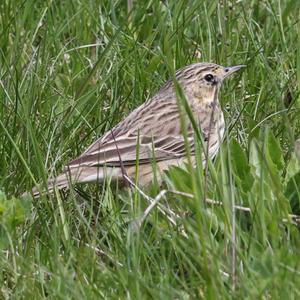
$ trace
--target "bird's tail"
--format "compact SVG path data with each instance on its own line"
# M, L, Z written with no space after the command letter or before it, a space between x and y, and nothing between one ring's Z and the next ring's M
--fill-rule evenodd
M40 197L41 193L45 192L46 193L50 193L50 194L54 193L54 188L56 188L59 190L66 188L69 188L73 181L72 180L72 176L69 175L65 172L55 178L48 181L47 184L47 189L43 191L43 188L38 187L34 187L32 190L32 195L33 193L34 198L36 198Z
M53 194L55 188L61 190L67 188L67 190L71 186L77 183L100 182L102 182L107 173L106 169L105 172L101 166L101 168L97 167L76 167L78 168L69 169L62 173L58 176L56 178L52 179L47 182L47 189L40 188L36 187L33 188L31 193L35 198L39 198L43 194ZM112 171L109 175L114 175ZM27 193L22 196L27 194Z

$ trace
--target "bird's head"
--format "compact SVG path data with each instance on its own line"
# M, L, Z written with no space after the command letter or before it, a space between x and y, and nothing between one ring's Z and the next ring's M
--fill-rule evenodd
M239 65L228 67L224 67L216 64L208 63L195 63L184 68L180 70L176 73L176 77L178 81L187 92L192 92L194 97L210 101L216 96L223 81L227 77L246 66L244 65Z

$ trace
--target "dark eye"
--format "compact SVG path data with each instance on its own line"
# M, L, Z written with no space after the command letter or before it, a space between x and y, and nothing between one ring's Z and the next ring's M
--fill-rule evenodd
M214 77L212 74L208 74L204 76L204 79L208 82L209 82L213 81Z

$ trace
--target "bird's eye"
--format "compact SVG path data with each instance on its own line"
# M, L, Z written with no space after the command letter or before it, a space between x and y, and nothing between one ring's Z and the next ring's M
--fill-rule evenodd
M212 74L208 74L204 76L204 79L208 82L209 82L213 81L214 77Z

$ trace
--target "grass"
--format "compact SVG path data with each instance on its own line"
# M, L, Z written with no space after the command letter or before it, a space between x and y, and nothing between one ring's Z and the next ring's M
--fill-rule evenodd
M300 297L299 224L288 215L300 213L300 165L294 150L295 140L300 137L299 99L300 71L299 2L294 0L232 1L134 1L130 12L131 1L16 1L1 1L0 8L0 100L0 266L1 298L6 299L72 299L115 298L141 299L250 298L294 299ZM202 164L198 162L196 169L172 169L164 188L188 194L166 194L146 218L138 232L131 231L131 222L142 215L148 205L139 190L127 191L107 182L102 185L78 186L79 192L72 191L64 196L43 197L38 201L19 198L23 192L59 173L66 162L79 154L92 142L156 92L171 75L170 71L196 61L209 61L224 65L247 64L245 71L228 81L222 89L221 98L227 125L226 139L216 160L210 165L206 189ZM154 198L162 187L154 186L143 191ZM223 204L215 205L204 201L204 195ZM178 215L174 225L169 218L172 211ZM246 207L252 212L242 211L236 206Z

